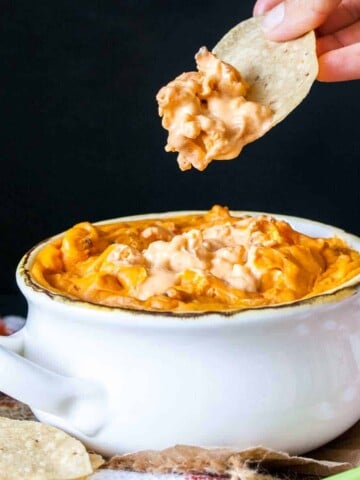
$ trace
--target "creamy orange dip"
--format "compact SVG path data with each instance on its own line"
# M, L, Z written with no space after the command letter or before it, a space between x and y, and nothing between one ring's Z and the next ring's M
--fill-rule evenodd
M184 73L158 91L157 99L163 127L169 131L167 144L164 150L179 152L178 161L181 170L187 170L192 166L199 170L204 170L212 160L226 160L236 158L244 146L263 135L271 126L273 114L269 107L245 99L250 87L242 78L239 72L231 65L221 61L204 47L195 56L198 72Z
M166 218L157 218L99 225L84 222L76 225L67 231L63 237L48 244L40 250L31 269L31 275L39 284L53 291L97 304L145 310L180 312L227 311L284 303L315 295L327 291L360 273L360 254L350 248L339 238L312 238L296 231L287 223L265 215L255 217L247 216L231 216L226 207L214 206L209 212Z

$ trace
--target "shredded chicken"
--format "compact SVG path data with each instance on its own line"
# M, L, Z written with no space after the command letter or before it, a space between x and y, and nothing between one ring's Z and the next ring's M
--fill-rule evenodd
M212 160L226 160L236 158L244 146L264 134L271 127L272 111L268 107L255 102L245 100L250 87L242 78L239 72L229 64L221 61L204 47L199 50L195 57L197 64L198 72L183 73L160 90L157 95L158 104L163 127L169 131L167 144L164 150L179 152L178 163L181 170L186 170L193 167L199 170L204 170Z

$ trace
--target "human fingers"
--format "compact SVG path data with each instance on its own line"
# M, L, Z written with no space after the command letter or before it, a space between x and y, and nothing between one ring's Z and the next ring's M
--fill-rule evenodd
M284 0L269 11L266 14L262 25L266 35L270 39L276 41L284 41L296 38L324 23L329 15L339 5L341 0Z
M360 43L360 21L359 21L347 27L337 31L332 34L326 35L317 39L317 55L320 56L329 51L337 49L349 45L356 43Z
M254 6L253 11L253 16L259 16L270 10L278 4L283 0L257 0Z
M334 32L339 29L350 25L360 19L360 0L342 0L341 4L332 12L330 14L325 23L319 27L318 32L322 35L326 35Z
M342 0L339 6L331 12L324 24L320 26L317 30L321 35L326 35L349 25L360 19L360 0ZM281 0L257 0L254 6L253 13L254 16L264 15L268 11L275 7L277 5L283 1Z
M330 82L351 80L360 79L360 43L357 43L329 51L319 57L319 67L318 80L325 82Z

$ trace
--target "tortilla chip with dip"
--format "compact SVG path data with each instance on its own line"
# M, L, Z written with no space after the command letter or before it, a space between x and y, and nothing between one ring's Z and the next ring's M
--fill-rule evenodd
M255 17L240 23L226 34L215 47L212 53L203 46L195 56L198 71L183 73L159 91L157 97L163 127L169 131L168 140L165 151L179 151L178 162L181 170L186 170L192 167L203 171L212 160L226 160L236 158L245 145L259 138L287 116L307 95L317 75L318 67L314 33L310 32L297 39L281 43L271 41L266 38L261 27L262 17Z

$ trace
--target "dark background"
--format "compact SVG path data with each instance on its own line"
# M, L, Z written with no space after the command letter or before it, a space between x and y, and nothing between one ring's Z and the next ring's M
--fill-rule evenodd
M23 312L24 302L18 299L13 273L22 254L38 241L83 220L93 221L131 214L182 209L206 209L216 202L233 208L292 214L331 223L360 235L359 82L331 84L315 84L309 96L287 119L258 141L246 147L239 159L229 162L215 162L203 173L195 171L179 172L175 154L164 153L166 135L158 119L155 95L160 87L182 71L194 69L193 56L202 44L212 48L228 29L251 15L253 1L195 1L128 0L90 2L61 0L57 2L0 2L1 114L1 121L0 238L1 265L0 272L0 313Z

